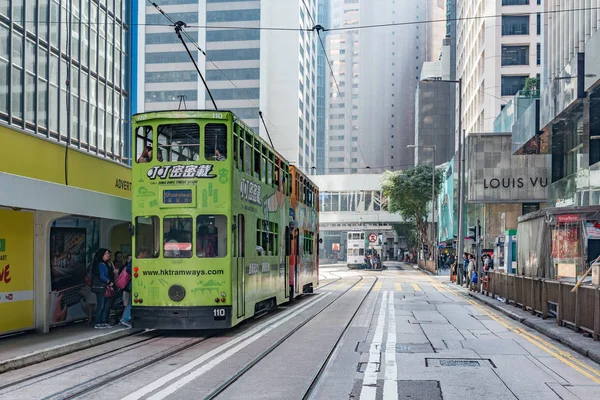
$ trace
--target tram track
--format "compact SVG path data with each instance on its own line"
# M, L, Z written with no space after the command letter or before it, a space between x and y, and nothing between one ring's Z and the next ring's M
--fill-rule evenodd
M140 359L134 362L105 373L98 377L83 382L42 398L46 400L71 399L79 397L105 385L136 372L198 345L217 334L213 333L203 337L190 339L159 352ZM112 349L104 353L98 354L60 366L57 368L15 381L0 387L0 397L10 393L3 392L8 389L18 390L76 370L85 368L102 361L119 356L128 351L138 350L147 346L155 346L162 341L172 339L173 334L162 334Z
M362 281L364 278L361 274L358 280L345 290L337 297L316 313L308 318L299 325L282 337L247 364L234 375L206 396L205 395L204 400L211 400L216 398L225 391L232 386L262 360L274 351L294 335L302 328L324 312ZM373 275L374 279L370 287L341 333L328 353L326 358L313 378L308 388L305 392L302 398L307 399L313 391L324 372L340 342L351 325L364 302L375 286L379 278Z

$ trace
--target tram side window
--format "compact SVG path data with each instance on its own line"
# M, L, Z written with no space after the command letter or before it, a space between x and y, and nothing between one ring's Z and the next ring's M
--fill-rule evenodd
M279 225L268 221L267 220L257 219L256 230L256 246L258 255L267 256L274 256L279 254L278 240L279 236Z
M260 179L261 173L261 159L260 144L255 144L254 155L254 178L259 179Z
M196 219L196 256L202 258L222 258L227 256L227 217L224 215L199 215Z
M135 250L136 258L158 258L160 249L159 240L160 231L159 220L158 216L147 216L145 217L136 217L135 222Z
M250 141L247 135L246 137L246 141L244 143L244 170L246 174L252 175L252 164L253 160L252 156L253 152L252 147L252 142L250 137Z
M199 156L200 140L200 130L199 125L192 123L185 123L183 124L167 124L158 126L158 133L159 161L180 162L185 162L198 160Z
M205 159L208 161L225 161L227 158L227 126L224 124L216 124L212 123L206 125L204 131L204 145Z
M185 216L168 216L163 218L163 232L164 258L190 258L192 255L192 243L193 221L191 217Z
M146 163L152 161L153 132L151 126L141 126L136 128L136 148L137 152L136 161L139 163Z
M238 139L239 141L237 134L234 134L233 146L233 150L234 164L235 168L238 169L240 164L238 161L238 153L239 155L238 146Z
M304 232L303 238L304 244L304 254L313 254L314 248L314 234L311 232Z

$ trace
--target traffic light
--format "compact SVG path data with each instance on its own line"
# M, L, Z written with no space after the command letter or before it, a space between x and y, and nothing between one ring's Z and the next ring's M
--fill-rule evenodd
M468 229L469 231L468 238L474 241L476 241L477 235L477 226L469 226Z
M480 238L482 233L481 230L481 225L479 220L477 220L477 225L468 227L469 233L468 238L472 240L477 242L478 238Z

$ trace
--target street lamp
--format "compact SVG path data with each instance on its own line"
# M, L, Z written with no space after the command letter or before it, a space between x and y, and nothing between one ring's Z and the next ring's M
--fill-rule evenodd
M432 165L432 170L433 168L432 175L432 225L434 230L437 237L437 231L435 228L435 165L436 167L435 160L435 156L436 146L424 145L408 145L407 148L419 148L419 147L432 149L433 154ZM436 246L432 246L432 251L434 264L436 268L436 274L437 271ZM437 240L431 241L436 242Z
M457 268L457 284L462 285L462 259L460 258L464 252L464 226L463 221L464 217L465 195L464 197L465 154L466 152L463 148L465 141L465 133L462 128L462 78L455 80L446 80L434 78L427 78L420 81L427 83L445 83L458 84L458 95L459 99L458 108L458 133L459 137L458 146L458 157L459 159L458 168L458 243L456 257ZM452 274L450 274L450 279L452 279Z

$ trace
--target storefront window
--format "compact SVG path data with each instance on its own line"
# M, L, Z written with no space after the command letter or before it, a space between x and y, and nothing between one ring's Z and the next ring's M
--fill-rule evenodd
M171 216L163 218L163 232L164 254L164 258L190 258L192 255L192 243L193 221L191 217L183 216Z
M199 215L196 220L196 256L202 258L221 258L227 256L227 218L223 215Z
M148 217L136 217L135 224L135 253L137 258L157 258L159 255L159 218L156 216L150 216Z

